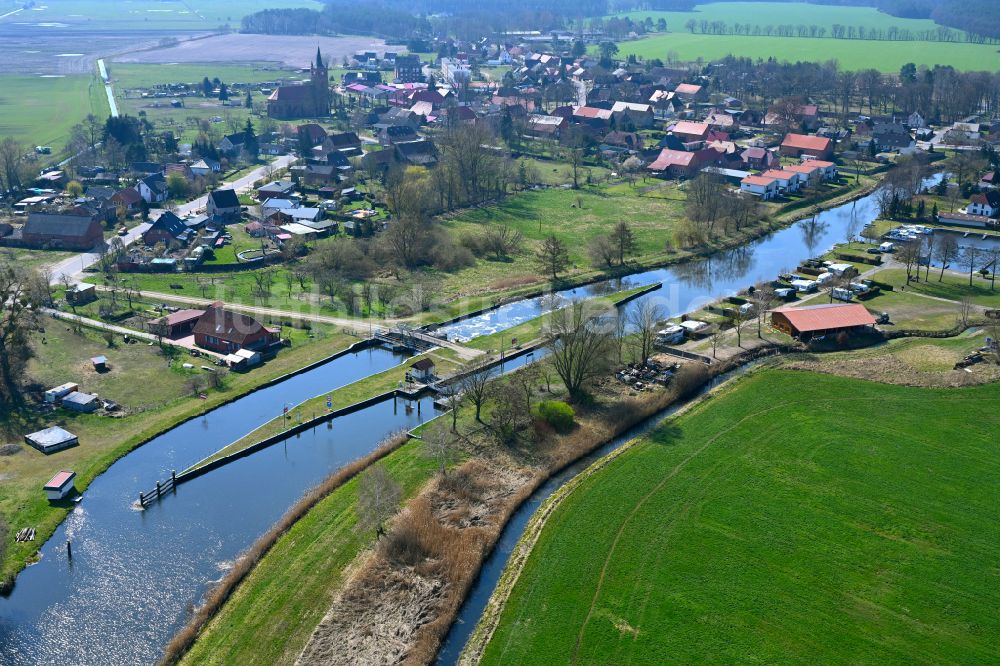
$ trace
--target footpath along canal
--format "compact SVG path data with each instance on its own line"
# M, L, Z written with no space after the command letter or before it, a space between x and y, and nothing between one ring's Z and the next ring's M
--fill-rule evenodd
M140 490L147 491L153 479L164 479L253 430L290 405L397 365L405 357L377 347L351 353L180 425L120 459L90 485L80 503L41 550L42 560L21 573L10 596L0 599L0 663L17 665L41 663L150 664L157 662L163 647L232 561L274 523L309 488L340 467L372 450L385 436L433 417L432 397L422 398L419 409L408 411L391 399L339 418L190 481L142 512L134 508ZM847 238L877 216L875 198L870 196L823 213L746 246L692 262L597 283L547 297L527 299L442 327L454 340L501 331L545 313L558 303L659 281L665 286L622 307L630 308L652 297L674 316L777 274ZM460 648L479 615L465 609L447 644ZM489 565L480 580L487 598L495 583ZM457 653L453 646L442 653L442 661L449 664ZM66 558L65 540L73 541L73 560ZM532 357L523 357L510 365L528 362Z

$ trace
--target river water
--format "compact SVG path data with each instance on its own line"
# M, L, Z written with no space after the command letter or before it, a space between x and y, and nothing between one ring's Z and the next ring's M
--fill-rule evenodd
M306 490L343 465L369 452L384 436L432 417L432 398L420 400L420 410L405 411L402 401L389 400L340 418L181 485L176 493L140 512L133 507L140 491L147 491L155 479L166 479L171 469L183 469L281 413L281 408L396 365L405 358L380 347L352 353L184 423L122 458L91 483L84 498L41 550L42 560L21 573L10 597L0 598L0 664L72 663L125 665L156 663L165 645L209 587L224 574L229 563L266 531ZM664 287L635 301L654 299L671 315L686 313L757 282L770 279L854 234L876 217L877 207L871 196L821 214L738 249L668 268L653 270L543 297L525 300L443 327L448 336L459 340L503 330L544 313L561 302L660 281ZM536 503L533 499L511 524L464 608L442 655L443 664L454 661L506 562L505 550L514 544ZM507 363L505 371L532 360L526 355ZM561 475L544 487L553 489L572 476ZM73 560L66 558L65 540L73 541Z
M91 483L82 501L42 549L42 561L22 571L9 598L0 598L0 664L54 663L131 665L156 663L165 644L186 619L189 607L224 573L229 563L273 524L304 492L341 466L369 452L388 433L415 426L434 414L430 397L421 401L420 410L405 411L404 400L384 402L321 426L179 486L176 492L138 512L134 507L139 491L148 491L155 480L168 478L171 469L181 470L278 415L286 403L295 404L326 390L399 365L407 356L376 347L347 354L314 369L247 396L170 430L119 460ZM73 559L66 558L65 541L72 539Z

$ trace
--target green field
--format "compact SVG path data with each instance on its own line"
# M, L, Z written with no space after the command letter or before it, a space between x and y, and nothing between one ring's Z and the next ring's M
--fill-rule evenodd
M200 83L205 76L211 79L218 78L225 83L256 83L271 82L281 79L289 82L307 79L309 75L303 75L289 69L280 68L273 63L251 63L243 64L205 63L146 64L134 63L113 63L109 64L109 71L117 89L122 90L171 83Z
M774 663L985 663L1000 651L1000 571L995 554L1000 532L995 516L1000 450L997 445L999 384L950 390L901 387L802 372L762 371L662 427L580 484L551 515L515 587L486 652L484 663Z
M48 78L14 75L0 75L0 136L11 136L29 146L45 145L53 148L53 156L43 156L46 161L58 156L68 138L70 128L91 112L99 118L107 117L109 110L103 86L98 83L96 76L78 75Z
M769 25L820 26L829 30L834 24L884 29L894 26L914 32L937 28L931 20L902 19L883 14L872 8L823 6L800 3L747 2L743 3L716 3L698 6L693 12L635 12L627 15L634 19L649 16L655 21L662 17L667 21L668 33L660 33L638 40L619 43L621 57L632 54L646 58L666 59L671 52L682 61L718 59L730 54L754 58L774 57L781 61L824 61L836 58L845 69L864 69L873 67L885 72L898 72L902 65L909 62L931 66L935 64L950 65L960 70L1000 70L1000 53L995 45L913 41L874 41L825 38L692 34L684 26L688 20L724 21L727 25L738 24L765 27Z
M314 0L201 0L190 2L179 0L48 0L2 20L58 23L61 30L97 30L106 31L131 29L140 30L201 30L212 29L224 24L238 25L243 16L265 9L293 7L321 8L322 4ZM26 4L19 0L0 0L0 15L17 9Z

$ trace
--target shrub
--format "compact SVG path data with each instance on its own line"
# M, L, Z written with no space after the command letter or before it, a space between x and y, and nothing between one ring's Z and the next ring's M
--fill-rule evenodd
M538 406L538 415L556 430L560 432L564 432L570 429L574 423L575 414L573 408L563 401L554 400L542 401Z

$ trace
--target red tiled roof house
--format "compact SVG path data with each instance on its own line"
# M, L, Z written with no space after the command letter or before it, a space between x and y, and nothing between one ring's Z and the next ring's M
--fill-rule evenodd
M780 147L780 154L785 157L791 157L798 158L804 156L809 156L821 159L827 159L831 157L833 152L833 146L831 138L789 133L785 137Z
M278 342L278 331L266 328L252 317L226 310L220 301L212 304L199 319L193 330L196 345L220 353L232 353L240 349L262 350Z

